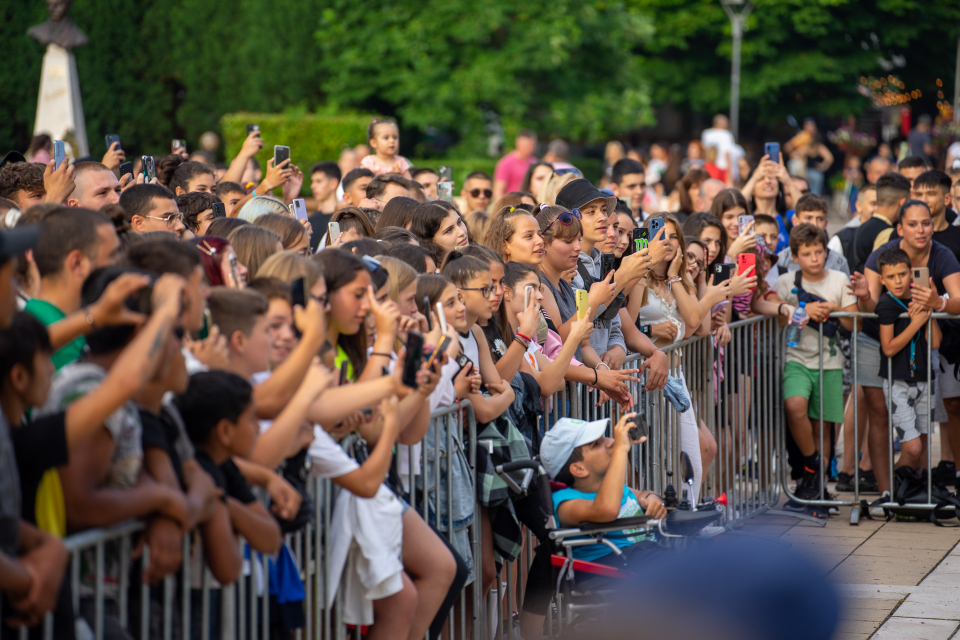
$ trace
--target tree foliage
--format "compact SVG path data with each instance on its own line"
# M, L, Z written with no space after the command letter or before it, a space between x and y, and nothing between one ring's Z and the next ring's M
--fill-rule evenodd
M508 133L521 125L537 129L542 135L559 134L572 139L595 140L651 122L647 90L632 50L651 34L650 22L639 12L628 10L621 2L562 0L488 0L481 4L443 0L398 0L382 11L351 0L329 0L316 36L328 74L323 85L329 100L344 105L397 114L406 127L446 129L457 133L475 146L489 120L499 118Z

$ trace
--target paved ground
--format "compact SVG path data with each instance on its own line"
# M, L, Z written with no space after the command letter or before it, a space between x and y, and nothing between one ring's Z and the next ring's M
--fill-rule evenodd
M850 508L844 508L839 516L830 517L825 527L785 516L761 515L747 522L742 529L778 537L820 558L828 575L837 581L844 596L844 623L835 640L876 640L903 639L946 640L960 636L960 528L940 527L927 523L873 521L862 518L856 527L849 524Z

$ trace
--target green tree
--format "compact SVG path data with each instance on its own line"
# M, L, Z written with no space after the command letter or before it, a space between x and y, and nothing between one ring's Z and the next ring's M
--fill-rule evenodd
M926 95L936 96L935 78L951 77L960 19L960 4L952 0L756 0L742 47L741 122L770 124L790 113L798 115L841 115L860 112L872 104L857 92L860 76L893 74L904 80L908 91L918 87ZM671 103L681 110L690 109L707 113L727 110L732 45L730 23L718 0L633 0L630 9L649 15L656 25L656 34L645 42L642 69L653 88L652 95L655 104ZM923 111L933 111L925 101Z
M349 0L329 0L316 35L327 75L322 87L333 104L400 116L403 125L424 130L431 127L449 131L462 139L461 149L479 150L484 128L491 118L499 118L508 133L521 126L531 126L543 135L559 134L572 139L597 140L652 122L647 88L640 72L638 58L630 52L652 33L650 23L644 16L615 1L538 0L520 3L510 0L493 0L480 4L445 0L397 1L380 10Z

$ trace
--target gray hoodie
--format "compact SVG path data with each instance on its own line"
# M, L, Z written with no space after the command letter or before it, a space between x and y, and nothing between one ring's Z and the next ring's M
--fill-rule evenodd
M618 345L627 351L621 328L621 322L618 315L611 320L604 320L599 317L606 309L606 305L601 305L594 313L594 329L589 339L591 345L600 357L612 347ZM595 247L590 254L580 252L579 261L596 280L600 278L600 253ZM584 283L581 276L578 272L573 279L573 287L579 289L585 289Z

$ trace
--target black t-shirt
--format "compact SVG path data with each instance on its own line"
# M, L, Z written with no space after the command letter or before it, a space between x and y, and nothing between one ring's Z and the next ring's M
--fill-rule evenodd
M480 327L485 336L495 365L505 354L510 345L505 342L499 328L499 324L494 316L485 325Z
M204 449L197 448L195 458L200 467L209 473L215 484L224 491L225 496L231 496L245 505L257 501L249 485L232 459L228 459L218 466Z
M931 250L926 265L939 295L943 295L946 291L943 284L943 279L955 273L960 272L960 263L955 255L946 247L934 239L931 243ZM896 239L884 244L870 255L865 265L866 269L879 273L877 262L879 254L888 248L899 247L900 239ZM879 340L879 326L877 319L865 318L862 331L875 340ZM881 294L886 292L886 288L882 288Z
M321 240L327 232L328 224L332 220L333 214L327 214L320 212L316 212L308 217L312 230L310 245L313 252L315 253Z
M933 233L933 240L940 243L946 247L960 260L960 227L949 225L944 230Z
M945 218L948 224L953 225L958 217L958 213L953 209L948 206L945 210Z
M24 520L36 526L36 501L38 488L44 473L51 469L67 464L69 458L65 430L65 411L41 417L18 428L10 429L20 475L22 500L22 515Z
M877 236L883 231L892 227L885 219L875 215L861 225L858 229L854 240L856 265L850 265L851 271L855 270L863 273L863 265L866 265L867 261L873 250L873 246Z
M926 381L927 353L927 343L925 327L920 329L911 340L913 350L910 343L892 357L892 374L893 380L917 381ZM909 305L910 299L899 301L886 291L881 297L875 310L878 316L878 325L893 325L895 338L908 328L911 323L911 319L898 317L906 312ZM881 378L887 379L888 369L888 359L881 348L881 361L879 374ZM911 366L911 352L913 352L913 366Z
M142 444L144 451L150 448L159 448L167 453L182 488L187 488L184 482L182 461L174 445L179 433L177 427L161 417L141 407L139 411L142 425Z

